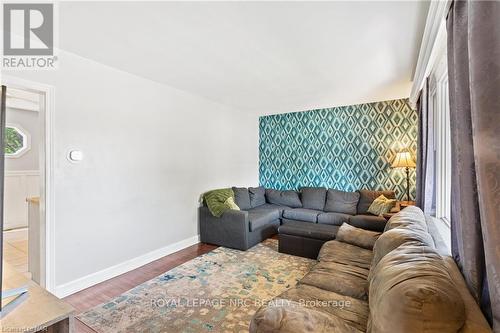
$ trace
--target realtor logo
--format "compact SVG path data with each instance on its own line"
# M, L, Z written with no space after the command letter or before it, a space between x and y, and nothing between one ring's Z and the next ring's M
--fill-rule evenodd
M8 3L3 5L3 52L2 67L5 69L51 69L55 68L55 62L57 59L54 55L54 3Z

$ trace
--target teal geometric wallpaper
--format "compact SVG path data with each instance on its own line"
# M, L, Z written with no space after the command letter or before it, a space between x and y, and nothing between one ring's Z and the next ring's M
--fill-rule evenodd
M417 112L411 109L407 99L387 101L259 117L260 138L259 149L259 181L262 186L278 189L297 189L304 186L321 186L349 191L361 189L394 189L399 199L405 200L406 179L404 169L394 169L390 167L396 153L404 148L409 148L415 158L417 135ZM415 169L410 171L410 189L411 199L415 199Z

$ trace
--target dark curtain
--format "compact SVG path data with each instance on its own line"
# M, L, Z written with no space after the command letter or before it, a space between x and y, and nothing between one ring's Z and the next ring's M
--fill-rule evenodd
M418 133L416 171L416 205L422 209L427 214L433 214L434 178L434 139L433 130L434 132L433 116L430 112L429 105L429 83L427 79L421 92L417 103L418 115Z
M480 304L485 314L492 324L495 332L500 332L500 144L500 2L492 1L454 1L447 19L448 41L448 59L450 98L450 112L452 155L452 217L452 253L464 276L470 290Z

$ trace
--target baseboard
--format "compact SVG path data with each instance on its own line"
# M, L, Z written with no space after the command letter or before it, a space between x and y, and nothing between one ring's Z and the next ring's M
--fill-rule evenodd
M199 235L198 235L180 241L162 248L153 251L141 256L128 260L124 262L105 269L88 275L58 286L54 287L54 293L57 297L62 298L112 278L140 267L151 262L195 244L199 243Z

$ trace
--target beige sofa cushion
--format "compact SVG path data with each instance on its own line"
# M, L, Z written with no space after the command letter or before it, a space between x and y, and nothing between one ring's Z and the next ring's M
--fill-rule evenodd
M319 253L318 257L318 261L324 261L335 262L346 265L349 265L366 269L370 269L371 262L373 257L373 251L349 244L335 240L333 240L325 243L322 247Z
M312 269L300 282L301 284L305 284L317 287L326 290L353 297L358 299L367 300L368 281L367 281L369 270L355 266L341 264L334 262L322 261L315 265Z
M348 324L347 322L340 318L312 308L306 308L299 303L288 300L277 298L270 305L260 308L253 317L250 324L249 333L269 333L273 332L288 333L306 332L325 333L337 332L338 333L359 333L366 332Z
M336 240L342 242L358 246L367 249L372 250L375 242L381 234L380 232L370 231L359 228L357 228L346 223L343 223L340 227L338 231L336 236Z
M346 322L350 326L352 326L361 331L365 331L367 326L369 307L367 302L344 295L303 284L300 284L294 288L288 290L279 296L280 298L287 299L301 304L307 308L313 309L339 318Z
M415 206L411 206L402 210L390 218L385 227L384 232L396 228L401 227L406 228L410 228L414 230L419 230L423 231L428 232L428 229L425 217L421 209Z
M430 247L406 243L384 256L374 269L370 283L370 324L367 332L376 333L390 333L394 332L417 333L440 333L457 332L465 323L465 307L461 296L449 273L443 258Z
M394 228L383 233L377 240L374 247L373 252L373 256L372 267L376 266L381 259L387 254L401 245L408 242L415 242L434 248L434 243L432 237L426 232L419 230L413 230L409 228Z
M448 271L458 290L464 302L466 319L464 326L460 329L459 333L491 333L492 331L487 321L481 311L478 305L466 286L465 281L455 262L451 257L448 256L444 258Z

